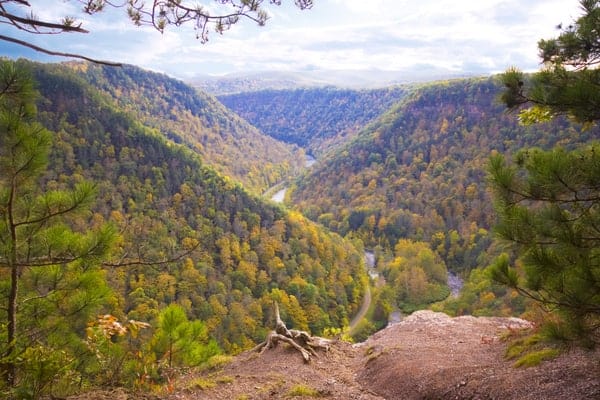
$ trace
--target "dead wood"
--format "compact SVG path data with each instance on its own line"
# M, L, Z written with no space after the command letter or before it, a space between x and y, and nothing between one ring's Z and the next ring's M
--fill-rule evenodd
M256 351L261 354L267 350L276 347L279 342L283 342L288 344L300 352L305 362L311 361L311 356L318 357L316 350L320 349L328 351L332 341L329 339L311 335L307 332L293 329L289 329L281 319L277 302L274 305L276 321L275 329L268 334L264 341L255 347L252 351Z

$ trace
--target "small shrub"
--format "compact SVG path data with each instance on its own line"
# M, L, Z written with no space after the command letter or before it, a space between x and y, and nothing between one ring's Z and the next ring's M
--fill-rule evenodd
M64 351L50 348L42 345L38 345L27 348L19 358L17 364L19 367L22 375L18 386L14 388L15 398L36 400L42 397L46 394L68 394L69 390L80 377L74 370L75 360L68 354Z

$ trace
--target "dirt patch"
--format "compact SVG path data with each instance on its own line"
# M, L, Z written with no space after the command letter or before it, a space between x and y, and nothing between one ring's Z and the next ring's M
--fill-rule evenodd
M527 328L529 324L525 321L513 318L482 318L466 317L450 318L444 314L420 311L414 314L401 323L387 328L368 339L361 347L375 350L359 374L358 382L386 399L586 399L600 399L600 360L598 352L588 353L578 350L571 351L554 360L545 362L534 368L513 368L513 361L504 360L505 344L499 337L509 329Z
M513 318L483 318L465 317L451 318L443 314L420 310L404 320L377 333L363 343L353 345L337 341L328 352L319 352L319 357L305 364L300 354L286 345L281 345L260 355L248 352L241 354L220 370L187 375L177 382L175 392L160 397L172 400L224 399L231 400L280 399L312 399L317 398L370 400L393 399L522 399L529 400L600 399L600 352L570 351L553 360L531 368L513 368L513 362L503 359L506 345L499 337L509 329L520 329L529 326L529 322ZM143 398L130 394L124 400Z
M337 399L354 399L375 400L382 399L356 381L356 372L362 363L359 353L350 343L336 342L328 352L319 351L319 356L306 364L297 351L286 345L281 345L262 354L246 352L237 357L220 371L203 374L204 378L216 382L222 382L211 388L196 390L192 388L195 376L178 384L189 388L173 394L169 399L213 399L217 400L254 399L312 398L317 397ZM310 396L292 396L293 392L302 388L310 390L314 393Z

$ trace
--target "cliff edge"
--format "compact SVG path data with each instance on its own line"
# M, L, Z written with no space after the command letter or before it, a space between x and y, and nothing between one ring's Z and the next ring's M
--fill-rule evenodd
M442 313L419 310L398 323L391 325L358 345L336 341L328 352L320 352L319 357L308 363L304 363L299 353L285 345L281 345L260 355L252 352L242 353L221 369L188 374L175 384L173 393L159 397L172 400L223 399L231 400L272 399L350 399L371 400L394 399L512 399L527 400L600 399L600 351L587 352L580 349L567 350L557 358L529 368L514 368L514 362L504 358L507 343L501 340L502 335L531 327L529 322L521 319L465 316L452 318ZM132 394L121 393L123 400L142 398ZM113 391L110 398L116 398Z

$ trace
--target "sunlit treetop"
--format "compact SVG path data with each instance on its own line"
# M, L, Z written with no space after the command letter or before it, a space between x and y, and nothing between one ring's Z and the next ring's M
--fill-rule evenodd
M578 122L590 124L600 120L600 60L600 0L579 0L583 15L566 27L560 24L556 27L562 32L557 38L538 41L539 54L543 65L542 71L529 76L512 67L501 76L506 88L501 97L502 102L510 109L520 109L520 120L526 123L541 122L563 114Z

